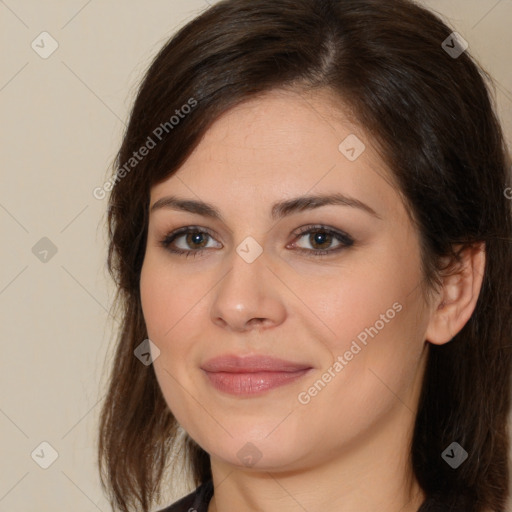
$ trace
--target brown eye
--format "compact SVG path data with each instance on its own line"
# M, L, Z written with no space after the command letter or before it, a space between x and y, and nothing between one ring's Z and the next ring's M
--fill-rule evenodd
M306 234L309 235L306 239L311 248L299 247L299 251L321 256L334 253L353 245L354 241L350 236L345 233L336 231L327 227L319 226L314 226L312 227L307 227L299 231L296 235L298 239L304 238ZM332 245L336 240L338 243L333 249Z
M332 244L334 236L324 231L317 231L309 234L308 242L312 245L314 249L328 249L331 244Z
M206 242L209 235L203 232L190 232L186 234L185 240L188 245L189 243L189 247L196 247L202 248L204 247Z
M191 254L195 257L197 253L202 253L207 248L207 243L213 238L211 234L202 228L186 227L178 230L167 235L160 243L165 248L172 253L183 254L187 256Z

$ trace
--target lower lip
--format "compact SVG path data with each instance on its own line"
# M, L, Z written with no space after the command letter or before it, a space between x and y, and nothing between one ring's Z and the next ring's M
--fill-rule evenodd
M205 372L211 384L218 390L234 395L243 396L260 394L266 391L272 389L291 383L299 379L311 370L311 368L290 372L267 372L242 373L220 372Z

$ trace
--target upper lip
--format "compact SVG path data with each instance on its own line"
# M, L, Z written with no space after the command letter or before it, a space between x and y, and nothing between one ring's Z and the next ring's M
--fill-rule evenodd
M263 355L239 356L228 354L209 359L200 368L209 372L251 373L258 372L293 372L306 369L310 369L311 365L289 361L281 359Z

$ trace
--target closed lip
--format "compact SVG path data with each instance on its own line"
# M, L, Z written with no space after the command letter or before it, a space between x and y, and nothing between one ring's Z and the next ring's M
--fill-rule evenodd
M201 368L208 372L250 373L263 372L295 372L312 368L310 364L299 363L264 355L240 356L229 354L210 359L202 364Z

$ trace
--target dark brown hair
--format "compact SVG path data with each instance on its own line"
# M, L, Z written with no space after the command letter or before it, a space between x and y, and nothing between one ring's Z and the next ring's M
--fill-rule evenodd
M109 241L108 268L117 285L116 305L121 313L121 326L100 423L98 457L103 488L122 511L149 510L153 499L159 492L172 448L182 448L196 486L211 478L209 455L187 436L183 442L175 420L163 398L152 365L144 366L134 355L134 349L147 337L138 284L146 245L150 188L177 171L215 120L233 106L275 88L292 88L297 91L326 90L348 107L388 165L420 236L425 290L432 291L441 284L441 256L458 261L457 243L464 249L483 241L486 245L486 266L481 292L472 317L449 343L441 346L429 344L429 353L411 450L411 466L427 498L420 511L432 510L437 503L466 510L503 512L509 492L509 450L508 415L511 403L512 321L512 212L504 190L511 186L510 159L489 88L492 79L466 51L455 57L442 44L453 31L438 16L409 0L223 0L181 28L158 53L141 84L118 155L108 210ZM440 456L452 442L458 442L470 455L455 471ZM137 164L129 159L151 138L155 145ZM170 120L178 109L182 114L178 122ZM457 49L453 37L448 47Z

